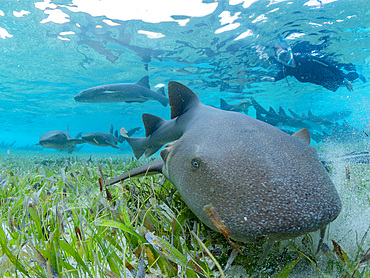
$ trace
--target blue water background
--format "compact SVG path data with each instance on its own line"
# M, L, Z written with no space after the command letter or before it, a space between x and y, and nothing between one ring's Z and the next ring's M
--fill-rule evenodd
M153 100L143 103L76 103L73 97L86 88L104 84L134 82L149 74L151 88L164 83L166 94L168 82L174 80L181 82L196 92L204 104L219 107L220 97L233 104L252 96L264 107L291 109L300 115L311 110L316 116L349 109L352 113L347 122L360 130L365 128L370 116L369 96L370 74L370 6L368 0L343 0L338 1L325 1L321 9L318 1L256 1L249 6L245 3L233 4L226 1L204 1L203 5L213 5L214 9L209 15L197 17L186 14L174 14L172 19L183 20L190 19L184 27L175 21L154 23L137 20L123 20L101 16L94 16L85 12L74 12L66 7L73 5L72 1L50 1L56 5L43 10L35 6L36 1L1 1L0 26L10 34L0 38L0 140L4 148L17 140L10 148L15 150L38 142L41 135L52 130L66 130L68 125L72 137L81 132L108 132L112 123L116 130L124 126L127 130L139 126L143 127L141 117L142 113L151 113L166 119L170 118L170 109ZM282 68L273 58L273 45L283 40L292 45L302 42L320 46L322 54L340 63L352 63L369 81L365 84L358 80L353 83L355 91L351 93L343 86L335 93L316 85L298 82L292 77L275 83L261 82L260 77L273 75ZM130 147L125 143L121 145L126 151L86 145L79 152L98 152L131 153ZM61 23L51 22L42 23L53 10L59 10L67 15L68 22ZM164 34L161 38L149 38L138 30L142 30ZM220 15L226 11L234 19L223 25ZM251 35L241 39L234 40L249 29ZM105 23L107 19L121 25L111 26ZM19 18L13 12L29 11ZM249 108L249 115L255 118L255 109ZM236 29L221 32L224 26ZM143 130L133 136L145 136ZM59 152L45 149L42 152ZM128 1L134 6L136 1ZM63 33L71 31L75 34Z

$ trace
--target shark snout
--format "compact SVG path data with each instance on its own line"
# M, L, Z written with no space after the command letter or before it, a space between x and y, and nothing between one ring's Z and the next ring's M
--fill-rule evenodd
M163 161L166 162L166 160L169 154L174 143L173 141L172 143L165 145L165 148L161 150L160 154L162 158Z
M82 95L81 94L80 92L79 94L77 94L74 98L75 101L80 102L84 102L84 99Z

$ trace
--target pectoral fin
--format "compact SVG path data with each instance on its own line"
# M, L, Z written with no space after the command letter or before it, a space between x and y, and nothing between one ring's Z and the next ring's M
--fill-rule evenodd
M140 166L131 170L128 171L120 176L107 181L106 185L111 185L120 181L133 177L139 177L149 175L161 174L162 172L163 164L163 160L161 159Z

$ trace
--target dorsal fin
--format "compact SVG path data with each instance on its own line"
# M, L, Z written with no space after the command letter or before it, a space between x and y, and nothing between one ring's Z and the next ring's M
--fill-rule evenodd
M220 98L220 108L222 109L228 105L226 101L224 99Z
M110 131L111 134L113 134L113 124L111 124Z
M67 125L67 129L66 132L69 136L69 125Z
M286 116L286 113L282 107L280 105L279 110L279 115Z
M149 80L149 76L147 75L145 76L138 81L137 80L136 84L147 88L150 89Z
M300 116L290 109L288 109L291 115L295 118L302 118Z
M250 99L251 97L251 102L257 113L258 112L260 114L268 114L268 113L261 105L257 103L255 99L251 96Z
M81 137L82 133L81 131L80 133L79 133L74 137L77 138Z
M294 133L292 136L296 138L309 145L310 145L310 134L308 130L309 129L303 128L302 129Z
M165 93L164 86L162 87L160 87L156 92L161 94L162 95L167 97Z
M161 118L151 114L144 113L142 116L142 119L145 127L146 133L146 137L150 136L153 132L159 128L165 121Z
M311 111L309 109L308 111L308 116L312 116L313 115Z
M114 134L115 138L116 138L120 137L118 135L118 130L116 130Z
M277 114L273 108L271 107L270 106L269 111L270 113Z
M194 92L184 85L180 83L175 81L171 81L168 85L169 103L170 101L171 111L171 119L173 119L181 115L191 108L192 107L197 105L201 102L200 101L199 99Z

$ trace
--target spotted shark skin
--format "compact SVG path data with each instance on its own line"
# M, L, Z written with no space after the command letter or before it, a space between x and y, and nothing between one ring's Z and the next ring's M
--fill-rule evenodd
M144 114L143 119L146 130L146 137L126 139L133 149L135 155L138 159L143 154L150 156L160 149L165 144L170 141L160 153L161 159L128 171L121 176L108 181L108 185L130 177L161 173L174 184L187 205L200 220L212 229L217 230L204 212L206 206L212 205L230 232L232 239L244 242L256 242L265 237L272 242L293 238L317 230L324 231L326 226L338 216L341 210L341 201L335 187L323 166L318 159L315 149L308 145L310 139L308 130L304 129L291 136L270 125L240 113L225 111L204 105L190 89L178 82L169 82L169 97L171 108L171 120L165 120L149 114Z

